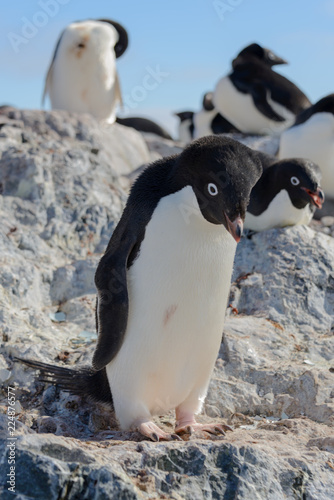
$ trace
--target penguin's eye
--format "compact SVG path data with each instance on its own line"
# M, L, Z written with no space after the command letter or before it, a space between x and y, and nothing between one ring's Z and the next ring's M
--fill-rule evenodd
M79 48L85 48L85 44L81 43L80 43L76 46Z
M291 181L292 185L297 186L299 183L300 185L300 182L298 178L294 176L292 178L291 176Z
M209 183L207 188L210 195L212 196L216 196L218 194L218 190L217 186L213 183Z

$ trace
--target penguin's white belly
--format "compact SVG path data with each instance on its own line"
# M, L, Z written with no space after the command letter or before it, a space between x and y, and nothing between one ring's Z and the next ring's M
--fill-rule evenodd
M264 212L258 216L255 216L248 212L247 211L244 226L246 229L250 229L256 231L261 231L276 227L284 227L286 226L308 224L312 218L313 214L310 209L310 204L306 205L303 209L299 209L294 206L291 201L288 192L285 190L281 190L273 199Z
M85 113L89 113L99 120L106 120L111 123L115 120L116 95L115 94L115 70L112 68L108 68L101 64L98 68L94 67L90 68L85 61L78 61L74 66L73 61L59 58L54 64L52 82L49 91L52 109L64 109L71 112Z
M279 133L293 123L295 115L283 106L273 101L268 92L267 100L274 111L284 118L285 122L276 122L268 118L257 109L251 95L238 91L231 81L229 77L224 77L218 83L215 90L213 100L215 106L219 112L242 132L246 133L261 134L266 134L273 135Z
M189 128L191 125L191 121L192 120L188 119L186 120L185 120L179 124L179 139L181 142L188 143L192 141L191 133L190 132Z
M317 113L304 123L293 127L285 131L282 135L280 140L279 159L295 157L300 157L309 159L319 165L322 175L322 186L326 195L334 199L334 117L332 113Z
M106 368L116 413L122 427L127 429L135 421L153 414L161 414L178 406L189 398L197 399L196 411L199 410L206 394L207 388L221 341L226 307L236 246L235 241L222 225L214 225L205 220L200 211L192 188L188 186L180 191L161 199L147 227L138 258L134 262L128 273L129 311L128 324L124 342L117 356Z
M204 109L194 115L194 127L195 125L194 138L196 139L207 135L211 135L213 133L212 130L211 125L214 118L217 114L217 110L207 111Z

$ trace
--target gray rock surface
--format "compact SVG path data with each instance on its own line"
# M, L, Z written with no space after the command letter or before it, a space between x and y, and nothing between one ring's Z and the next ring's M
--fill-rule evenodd
M24 111L9 109L0 114L1 190L0 203L0 381L2 388L0 404L0 497L13 498L6 485L9 464L8 387L15 387L15 437L16 497L24 499L133 498L282 500L287 499L326 500L334 498L334 382L334 258L333 219L312 222L312 228L300 226L245 235L238 247L229 304L222 343L203 413L198 419L203 422L223 419L235 429L222 438L196 433L182 442L154 443L144 441L140 434L119 431L114 415L109 410L36 381L34 372L12 359L17 356L70 366L89 365L96 341L94 318L95 294L93 273L124 206L127 186L123 178L158 155L175 154L183 145L141 135L118 124L104 129L88 116L76 116L61 112ZM156 420L168 431L175 424L172 413ZM248 138L254 147L275 147L268 138L261 138L261 145Z

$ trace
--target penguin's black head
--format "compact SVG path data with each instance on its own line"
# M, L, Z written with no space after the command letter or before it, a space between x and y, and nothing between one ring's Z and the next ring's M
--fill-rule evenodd
M314 163L308 160L299 158L292 158L294 159L281 160L274 165L276 172L274 181L278 188L285 189L288 193L292 203L296 208L301 209L310 204L317 208L321 208L324 201L324 193L320 187L321 175L320 168Z
M207 92L204 96L202 106L203 104L203 109L207 111L211 111L214 109L213 98L213 92Z
M116 58L120 57L126 50L128 46L129 43L128 34L125 28L119 23L115 21L108 19L103 18L105 19L99 19L96 21L107 23L111 25L115 28L118 33L119 38L114 47Z
M255 61L260 62L270 67L281 64L287 64L287 61L279 57L275 53L268 49L264 48L257 43L253 43L243 49L233 61L232 64L233 68L242 63Z
M175 116L179 117L181 123L186 120L188 119L192 120L193 118L194 112L192 111L183 111L185 112L174 113Z
M181 153L177 161L175 174L181 186L191 186L196 196L199 207L204 218L212 224L223 224L237 242L239 241L242 233L243 223L252 188L259 178L262 172L262 165L255 152L235 140L221 136L205 136L193 142Z

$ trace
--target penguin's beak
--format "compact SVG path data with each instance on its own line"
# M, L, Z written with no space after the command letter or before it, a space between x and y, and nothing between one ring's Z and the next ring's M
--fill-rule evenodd
M228 225L228 230L238 244L239 240L240 241L243 230L243 221L240 215L238 215L232 222L229 218L225 213L226 220Z
M275 65L288 64L288 61L284 59L277 56L274 57L276 58L272 60L272 65Z
M300 188L303 189L309 196L313 205L320 209L322 208L322 205L325 199L324 193L319 187L316 192L315 192L304 187Z

